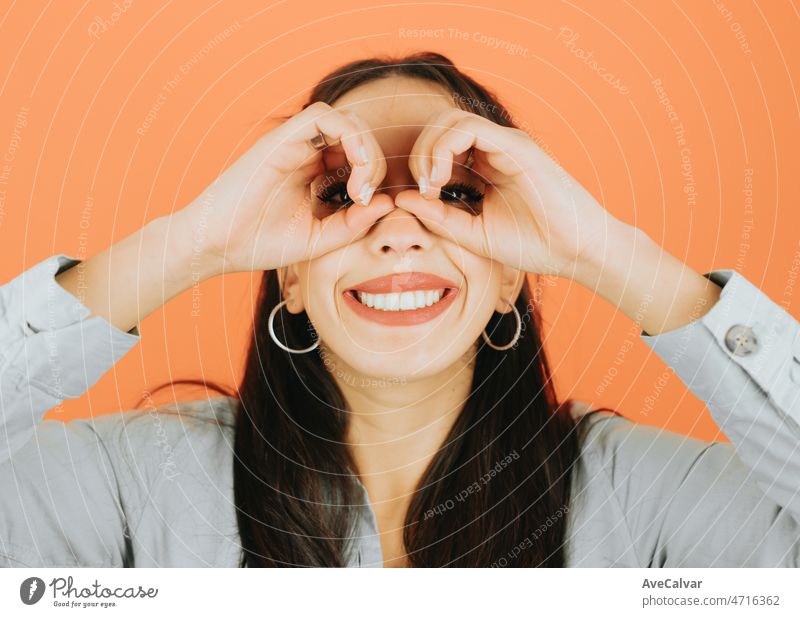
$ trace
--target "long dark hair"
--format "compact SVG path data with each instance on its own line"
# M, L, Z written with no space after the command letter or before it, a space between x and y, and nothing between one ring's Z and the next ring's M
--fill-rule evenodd
M564 535L569 504L572 471L579 452L577 424L569 412L569 401L558 403L540 336L540 315L526 280L515 304L526 326L516 346L506 351L495 351L479 339L470 395L446 439L421 477L406 514L403 541L411 566L564 566ZM243 553L242 566L345 566L348 560L360 496L353 471L356 467L345 443L347 416L345 399L318 351L291 355L277 347L268 334L267 321L271 309L283 299L276 270L263 275L244 375L239 389L235 431L234 490ZM506 126L514 126L511 116L492 93L456 68L446 57L429 52L396 59L368 59L347 64L327 75L313 88L306 105L319 101L331 104L359 84L390 76L408 76L440 84L453 94L454 104ZM293 315L281 310L275 333L291 348L305 348L313 342L314 332L305 313ZM514 337L515 317L495 313L486 328L493 341L504 342Z

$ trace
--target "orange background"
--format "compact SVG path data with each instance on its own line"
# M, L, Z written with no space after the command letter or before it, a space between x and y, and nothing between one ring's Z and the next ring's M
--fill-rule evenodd
M141 227L145 222L186 205L257 138L260 119L296 112L314 81L336 65L360 57L425 49L441 52L501 94L520 123L549 147L561 164L619 218L638 227L698 271L734 267L796 317L800 314L790 285L792 262L798 257L800 116L793 80L800 76L800 18L789 2L542 2L498 0L490 3L409 3L354 0L295 2L207 1L161 3L100 0L86 3L26 1L0 4L0 49L4 67L0 91L0 153L8 150L21 112L26 115L0 204L0 281L6 281L55 252L86 258ZM708 439L723 438L700 402L672 375L661 393L656 386L665 366L638 338L631 321L589 291L564 280L550 280L542 296L548 350L560 395L615 407L630 418ZM200 317L193 317L190 291L141 323L142 341L87 394L48 414L64 418L129 409L147 388L175 378L201 376L233 385L240 374L251 317L251 276L244 273L204 282ZM696 202L690 203L681 171L681 147L651 81L659 78L683 125L696 187ZM580 48L620 81L615 89L577 55ZM743 193L746 169L752 169L752 212ZM407 30L440 29L441 36L409 38ZM563 26L578 34L569 47L558 34ZM598 389L611 366L618 372L606 389ZM151 125L137 133L165 91ZM232 25L234 32L201 50ZM656 394L655 408L648 412L646 397ZM183 73L180 68L200 53L198 61ZM494 48L483 35L505 42ZM169 88L167 83L178 72L181 80Z

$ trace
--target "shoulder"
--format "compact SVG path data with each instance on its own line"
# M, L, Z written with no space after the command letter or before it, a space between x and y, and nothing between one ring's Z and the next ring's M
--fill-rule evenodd
M229 397L216 397L207 399L179 402L161 406L149 405L144 408L71 421L91 429L97 436L117 468L141 476L163 475L172 467L185 469L194 467L220 464L230 457L233 449L233 440L236 400Z
M570 410L581 426L580 451L583 472L588 476L606 475L618 498L625 500L647 493L668 491L690 478L702 481L702 476L719 478L727 471L739 471L742 465L732 445L725 442L708 442L661 427L636 422L613 410L594 410L586 403L578 401Z
M101 438L111 436L116 433L126 433L132 438L148 438L158 434L174 439L186 437L193 437L220 428L232 427L235 418L236 400L229 397L222 396L212 398L188 401L182 401L158 406L149 404L142 408L90 418L75 420L89 424Z
M606 408L594 408L584 401L574 400L570 408L570 413L581 426L581 451L583 455L590 455L609 463L621 458L625 463L645 462L645 458L664 463L664 458L671 459L679 452L683 455L693 452L698 453L714 445L730 445L717 442L707 442L661 427L635 422L617 411Z

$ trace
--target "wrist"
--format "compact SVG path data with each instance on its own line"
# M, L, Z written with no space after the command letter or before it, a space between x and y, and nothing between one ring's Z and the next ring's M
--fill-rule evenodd
M158 221L166 248L165 257L168 270L177 280L188 283L187 288L218 275L224 271L223 260L214 250L209 238L208 224L204 219L195 217L191 209L185 208Z
M142 228L141 247L142 254L150 254L150 260L156 268L160 268L160 277L163 283L165 297L171 297L179 294L207 279L212 278L215 274L203 252L198 250L199 244L195 241L188 221L178 213L153 219Z
M608 236L607 248L601 256L590 257L586 262L577 281L616 307L650 336L684 326L701 317L719 298L720 288L669 253L642 231L634 227L623 224Z
M599 293L606 286L616 281L624 280L631 269L632 260L646 252L653 253L654 246L656 251L661 250L643 231L611 217L604 225L606 232L603 245L581 255L576 264L575 274L571 279L593 291Z

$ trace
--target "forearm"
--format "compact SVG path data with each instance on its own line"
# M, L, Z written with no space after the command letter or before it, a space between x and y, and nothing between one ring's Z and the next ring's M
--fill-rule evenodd
M603 255L593 256L581 268L575 280L610 302L641 327L650 336L682 327L704 315L719 299L721 288L667 252L642 231L621 223L610 235L607 249Z
M74 295L94 314L104 318L117 328L126 332L130 330L148 315L173 297L191 287L193 283L207 277L206 273L194 268L190 248L191 242L181 238L178 230L170 228L170 217L163 217L152 221L139 230L100 253L76 265L57 276L56 280L65 289ZM169 242L169 237L176 238L178 242Z

